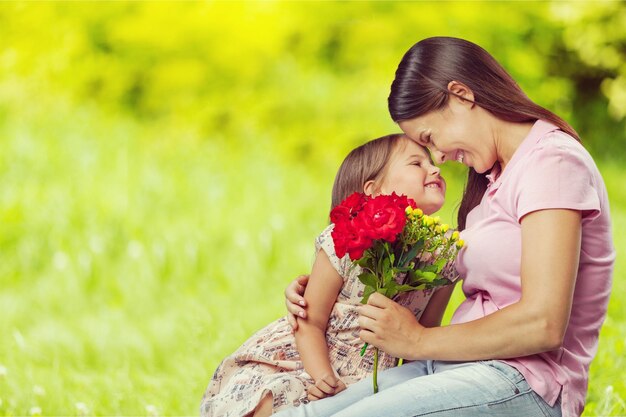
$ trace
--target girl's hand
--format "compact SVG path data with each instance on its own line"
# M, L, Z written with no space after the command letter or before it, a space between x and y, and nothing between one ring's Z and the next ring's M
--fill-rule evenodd
M410 310L380 294L374 293L369 298L367 305L358 307L359 317L358 322L361 329L359 336L363 341L380 349L393 356L410 360L421 359L416 354L424 328L417 320Z
M346 387L344 383L333 375L326 375L316 381L315 385L309 387L307 391L309 400L313 401L321 399L338 394L340 392L346 389Z
M303 296L309 279L309 275L300 275L286 287L284 294L285 296L285 302L288 313L287 318L293 330L297 330L298 326L296 316L305 319L306 317L306 302Z

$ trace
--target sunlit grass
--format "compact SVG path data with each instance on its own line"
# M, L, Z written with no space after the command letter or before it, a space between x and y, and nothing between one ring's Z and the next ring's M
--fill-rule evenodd
M4 336L0 345L0 413L4 415L28 415L31 411L45 415L69 415L86 409L98 415L142 415L148 411L169 415L195 414L201 395L219 359L236 347L252 330L282 314L281 287L298 272L307 272L313 256L313 238L325 225L330 179L318 180L323 169L311 171L295 164L289 167L251 147L244 153L197 139L176 141L122 122L77 115L86 119L68 132L43 117L35 124L7 126L2 134L5 146L0 158L1 172L0 217L2 221L0 277L0 332Z
M0 415L195 415L204 389L221 358L232 351L255 330L284 313L282 295L285 284L298 274L308 272L313 258L313 239L326 223L331 183L340 160L301 163L297 158L278 158L262 141L242 149L188 135L174 142L162 131L87 111L75 114L72 129L43 116L28 123L5 124L2 132L4 152L0 153L0 215L2 230L0 237L0 334ZM626 318L614 295L597 357L592 367L587 415L624 415L626 390L622 377ZM613 205L614 231L626 229L626 199L620 182L625 170L615 163L603 166ZM453 166L446 171L450 183L449 202L440 214L450 222L462 180ZM623 263L618 256L614 294L624 293L626 283ZM618 251L626 246L623 235L615 234ZM461 301L457 293L450 306Z
M313 239L326 225L332 180L341 159L354 144L399 130L387 116L386 100L393 71L405 50L419 38L436 35L462 36L480 43L502 61L529 96L596 134L589 142L609 155L623 143L624 131L607 121L605 101L587 101L589 76L590 68L575 57L579 47L593 48L614 27L602 18L570 20L574 15L553 16L548 3L519 3L409 2L210 2L7 2L0 4L0 227L0 416L35 415L196 415L201 396L217 364L253 332L284 313L282 289L295 275L308 272L313 259ZM626 318L619 299L626 289L626 273L622 259L626 238L618 232L626 229L625 168L616 163L601 164L610 191L618 256L613 296L591 375L586 415L626 415L626 387L623 379ZM444 167L449 186L448 202L439 215L451 223L463 180L459 167ZM563 32L579 33L581 29L598 32L598 40L577 45L561 37ZM608 2L599 8L619 17L617 3ZM445 319L462 299L457 290ZM555 17L569 18L559 25Z

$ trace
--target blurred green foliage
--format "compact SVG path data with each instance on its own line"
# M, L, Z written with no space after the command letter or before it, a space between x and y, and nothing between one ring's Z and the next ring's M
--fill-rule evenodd
M623 2L445 2L110 2L0 3L0 289L0 415L195 415L203 391L220 359L238 346L253 331L283 313L282 288L292 277L311 268L314 236L325 226L333 176L346 151L366 140L399 130L388 117L386 99L395 68L405 50L421 38L438 35L461 36L484 46L511 72L531 98L570 121L598 161L610 190L615 232L626 228L626 191L622 187L626 107L626 8ZM626 387L622 377L626 316L613 299L593 366L586 415L626 415ZM461 168L443 167L450 186L442 218L451 221L463 184ZM614 293L626 291L626 273L620 257L626 240L616 232L618 255Z

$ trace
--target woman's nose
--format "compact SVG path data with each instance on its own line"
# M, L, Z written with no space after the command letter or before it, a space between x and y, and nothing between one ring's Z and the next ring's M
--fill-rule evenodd
M441 164L446 161L446 154L438 150L433 149L431 148L430 150L431 156L437 165Z

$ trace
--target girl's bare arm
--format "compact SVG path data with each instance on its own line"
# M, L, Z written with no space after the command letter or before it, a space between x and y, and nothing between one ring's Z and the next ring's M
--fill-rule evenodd
M419 320L420 324L425 327L435 327L440 326L446 309L455 286L455 283L444 287L438 288L432 296L427 305Z
M326 330L331 312L343 283L343 279L333 267L324 250L319 250L312 269L304 295L307 305L308 315L306 319L298 319L298 325L295 335L297 347L306 370L315 381L334 375L329 358L326 337Z

